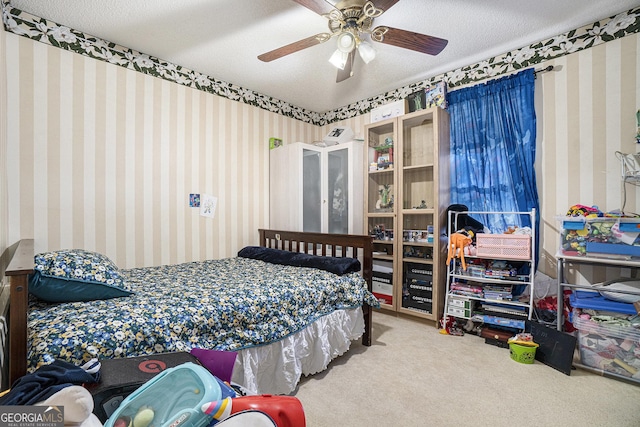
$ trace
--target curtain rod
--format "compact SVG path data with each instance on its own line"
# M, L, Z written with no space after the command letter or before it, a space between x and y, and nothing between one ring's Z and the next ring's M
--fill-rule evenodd
M535 74L552 71L554 68L554 66L550 65L546 67L541 69L536 69L534 70L534 74Z

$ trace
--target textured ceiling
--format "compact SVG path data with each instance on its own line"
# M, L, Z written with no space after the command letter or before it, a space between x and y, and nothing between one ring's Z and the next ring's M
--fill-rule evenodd
M374 26L385 25L448 39L449 43L439 55L431 56L396 47L374 42L377 58L366 65L357 57L352 78L336 84L336 69L327 61L336 47L334 39L268 63L258 60L257 55L328 30L325 18L290 0L11 0L13 6L35 15L205 74L319 113L331 110L504 53L626 11L640 5L640 0L485 0L402 0L374 21Z

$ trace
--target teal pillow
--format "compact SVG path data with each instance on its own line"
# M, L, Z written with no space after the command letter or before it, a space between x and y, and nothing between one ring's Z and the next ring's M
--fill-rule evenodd
M107 257L99 253L78 249L72 249L41 253L34 257L35 262L34 273L30 279L29 292L40 300L51 302L64 302L87 301L128 296L132 294L126 282L125 278L115 264Z

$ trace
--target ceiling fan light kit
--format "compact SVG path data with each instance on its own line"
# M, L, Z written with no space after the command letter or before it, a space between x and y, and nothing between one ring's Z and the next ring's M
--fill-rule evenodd
M332 55L329 60L333 65L343 71L348 62L349 55L354 49L358 49L358 53L365 64L367 64L375 58L376 52L374 48L368 43L363 41L358 37L348 32L344 32L337 37L337 50Z
M370 44L364 41L364 35L369 35L372 41L404 48L427 54L438 55L447 44L447 40L405 30L384 26L372 28L373 21L400 0L341 0L334 5L324 0L293 0L297 3L327 18L330 32L318 34L282 47L258 56L260 60L268 62L312 46L322 43L336 36L337 44L337 49L328 60L339 69L337 83L353 75L354 50L357 49L360 57L366 65L376 57L376 51Z
M376 55L376 51L371 44L370 44L366 42L361 42L358 47L358 51L362 60L367 64L372 61L375 57Z
M356 37L351 32L346 31L338 35L337 40L337 47L340 51L348 54L350 52L355 48L356 44Z
M339 49L337 49L332 55L329 60L329 62L339 69L343 71L346 65L349 56L349 52L344 52Z

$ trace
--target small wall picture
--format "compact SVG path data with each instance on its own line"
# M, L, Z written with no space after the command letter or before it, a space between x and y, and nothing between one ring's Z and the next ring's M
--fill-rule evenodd
M413 112L427 108L426 99L426 94L424 90L420 90L409 95L407 98L409 108L409 112Z
M212 218L214 217L218 199L214 196L206 194L202 194L201 199L200 211L200 215L203 216Z
M190 194L189 199L189 206L192 207L200 207L200 194Z
M426 101L425 100L426 108L430 108L436 106L445 109L447 108L446 95L446 82L442 81L434 85L425 89Z

